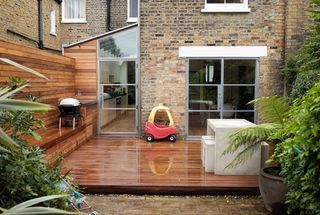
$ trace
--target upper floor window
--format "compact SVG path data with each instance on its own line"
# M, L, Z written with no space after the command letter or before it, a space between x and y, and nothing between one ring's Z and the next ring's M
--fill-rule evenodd
M128 18L127 22L137 22L138 20L138 0L128 0Z
M248 0L205 0L205 8L200 11L205 12L250 12L250 8L248 6Z
M81 23L86 22L86 0L63 0L62 3L62 22L65 23Z
M55 10L51 10L50 13L50 34L52 35L56 35L56 12Z

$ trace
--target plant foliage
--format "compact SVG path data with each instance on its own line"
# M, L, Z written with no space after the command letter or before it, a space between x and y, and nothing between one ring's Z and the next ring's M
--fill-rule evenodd
M296 100L294 105L291 109L287 122L284 129L280 131L278 135L281 135L286 137L283 142L277 145L275 155L281 166L282 170L282 175L284 176L289 189L287 197L287 201L289 204L289 212L296 211L300 211L300 214L320 214L320 82L318 82L306 95L302 100Z
M237 166L246 162L260 147L263 142L269 140L273 134L284 126L285 119L287 116L289 108L289 104L287 100L281 97L274 96L272 97L264 97L253 100L250 104L256 104L260 115L262 120L267 123L261 124L256 126L243 128L234 132L229 135L230 139L230 144L224 151L222 155L230 153L234 153L240 150L240 151L235 158L226 168L233 168Z
M25 202L19 204L7 210L3 208L0 208L0 211L3 211L2 215L17 215L36 214L84 214L82 213L73 213L68 211L64 211L59 209L44 207L34 206L48 201L59 198L64 198L67 196L65 195L53 195L49 196L41 197L29 200Z
M41 120L35 118L33 113L43 112L47 112L50 107L49 105L38 103L34 101L29 101L13 99L11 97L15 95L29 85L29 82L20 78L11 78L6 86L0 88L0 178L0 203L1 207L8 208L27 200L42 196L62 193L62 191L54 185L60 180L61 176L59 167L50 169L48 165L43 159L45 155L40 148L28 146L27 142L23 141L21 135L32 135L39 140L39 136L36 132L37 128L44 126ZM31 69L7 59L0 58L0 61L4 62L28 72L44 78L46 77ZM56 207L63 208L67 205L64 199L57 199L46 203Z
M290 58L288 60L283 70L284 80L286 84L292 87L290 95L292 101L297 98L301 97L316 83L320 80L320 16L320 0L312 0L312 6L310 10L309 9L311 19L313 20L313 26L310 38L306 41L302 48L294 55Z

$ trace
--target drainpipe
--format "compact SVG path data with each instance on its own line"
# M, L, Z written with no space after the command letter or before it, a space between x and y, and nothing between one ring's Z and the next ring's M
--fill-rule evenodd
M112 31L111 20L111 1L113 0L107 0L107 29L108 31Z
M42 0L38 0L38 47L39 49L43 49L44 48L43 39L43 24L42 20L43 22L42 15Z

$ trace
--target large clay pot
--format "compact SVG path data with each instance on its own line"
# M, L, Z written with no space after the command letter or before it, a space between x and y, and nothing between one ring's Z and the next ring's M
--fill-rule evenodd
M272 168L279 168L277 167L266 167L261 169L259 177L259 186L260 192L264 201L264 204L267 210L273 214L286 214L286 208L285 204L286 196L288 189L282 177L272 175L267 173L265 169Z

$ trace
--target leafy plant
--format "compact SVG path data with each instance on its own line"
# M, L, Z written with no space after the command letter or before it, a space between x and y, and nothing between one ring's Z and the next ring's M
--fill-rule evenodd
M234 153L241 148L242 150L235 158L232 162L225 167L227 168L233 168L239 165L244 163L260 148L262 143L266 141L280 141L276 139L270 139L275 132L284 127L286 118L289 110L289 104L286 98L274 96L272 97L264 97L256 99L250 102L250 104L256 104L261 118L265 123L250 127L243 128L236 131L230 134L230 144L224 151L222 155L230 153Z
M43 127L42 121L34 118L33 113L47 112L50 106L32 101L27 101L14 99L10 98L15 95L29 85L29 81L25 81L20 78L11 78L7 86L0 88L0 167L0 205L3 207L10 207L35 197L61 193L61 191L54 185L59 181L61 176L59 167L56 167L51 170L46 162L42 160L45 155L40 148L33 147L29 147L27 143L21 139L21 135L32 135L38 138L36 131L37 125ZM0 61L7 63L43 78L46 77L31 69L7 59L0 58ZM67 205L63 199L58 199L49 203L59 208L63 208Z
M30 86L28 82L21 84L17 87L4 87L0 88L0 111L24 111L43 112L47 112L50 108L50 106L45 104L30 101L26 101L9 98L24 89L25 87ZM4 129L0 128L0 150L5 152L9 150L17 152L19 149L19 145L14 142L3 130ZM16 67L22 70L30 73L42 78L47 79L45 76L41 74L36 71L15 62L4 58L0 58L0 61Z
M320 9L319 11L320 4L320 0L312 0L312 8L309 10L311 19L313 20L313 24L312 31L310 38L306 41L301 49L294 55L290 58L288 60L282 71L284 76L284 80L287 85L292 88L290 95L292 101L297 98L301 97L316 83L320 80L320 30Z
M287 196L287 203L289 203L289 212L296 211L300 211L300 214L320 214L320 140L320 82L318 82L306 95L303 99L296 100L289 114L289 117L284 128L275 135L281 135L286 137L281 143L277 145L274 156L280 163L282 170L282 175L284 176L289 189Z
M64 198L67 196L65 195L51 195L53 196L48 196L37 198L30 200L27 201L13 207L8 210L1 208L0 209L3 212L2 215L17 215L36 214L84 214L82 213L75 213L58 209L46 207L44 207L34 206L42 203L47 202L47 201L59 198Z

